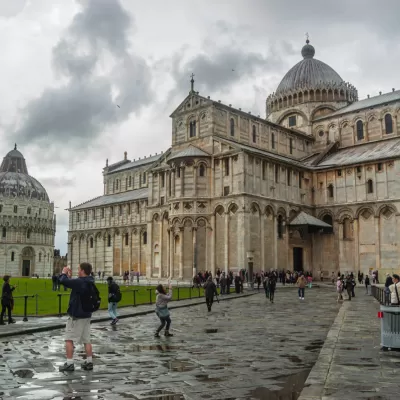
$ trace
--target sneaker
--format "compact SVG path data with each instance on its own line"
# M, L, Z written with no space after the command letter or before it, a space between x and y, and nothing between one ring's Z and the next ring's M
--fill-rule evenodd
M4 321L0 321L0 325L6 325Z
M60 366L59 369L60 372L73 372L74 370L74 364L70 364L64 363L64 365Z
M301 299L301 297L298 298Z
M111 325L114 325L119 321L118 318L116 318L112 320Z
M13 319L12 319L8 321L8 324L13 324L17 322Z
M172 334L168 331L165 331L165 332L164 336L168 337L172 337L174 335Z
M159 338L160 337L159 332L156 332L154 335L154 337Z
M300 299L304 300L304 297L303 297Z
M92 362L88 362L86 361L82 364L81 369L84 370L93 370L93 364Z

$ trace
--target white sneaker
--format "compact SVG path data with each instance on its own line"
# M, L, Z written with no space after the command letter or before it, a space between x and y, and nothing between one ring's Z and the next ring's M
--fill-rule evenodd
M301 297L298 298L301 299Z
M304 297L300 299L303 300L304 300L304 298Z

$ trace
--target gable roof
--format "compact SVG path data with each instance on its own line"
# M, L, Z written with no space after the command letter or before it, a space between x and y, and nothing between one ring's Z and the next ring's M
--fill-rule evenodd
M372 97L355 102L346 107L340 109L330 114L325 115L318 118L314 119L314 121L318 121L340 115L357 111L362 109L369 108L387 103L396 101L400 101L400 90L397 90L384 94Z
M76 210L94 208L92 207L106 206L112 204L124 203L124 202L137 200L144 199L148 198L148 190L150 190L146 187L144 188L138 189L120 193L100 196L80 204L71 208L70 210Z
M303 211L301 211L289 224L289 226L302 226L306 225L319 227L324 228L330 228L331 226L323 221Z
M118 172L129 169L149 164L151 164L157 161L162 157L164 153L161 153L156 155L129 162L117 167L117 168L112 169L112 171L108 171L111 173Z
M188 146L188 147L184 149L171 154L171 155L168 160L179 159L177 158L194 157L210 157L210 154L209 154L195 146L191 145Z

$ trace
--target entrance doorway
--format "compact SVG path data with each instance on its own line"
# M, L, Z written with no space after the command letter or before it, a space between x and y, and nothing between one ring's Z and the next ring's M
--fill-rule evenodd
M22 267L22 276L26 276L29 277L30 275L30 260L23 260Z
M303 271L303 248L299 247L294 247L293 250L293 270L299 272L299 271Z

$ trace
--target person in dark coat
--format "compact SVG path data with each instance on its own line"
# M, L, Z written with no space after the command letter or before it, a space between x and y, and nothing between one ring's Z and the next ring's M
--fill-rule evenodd
M225 274L225 272L223 272L220 279L220 283L221 291L220 290L221 295L226 294L227 278Z
M213 279L210 275L207 281L204 285L204 289L208 311L209 312L210 312L212 307L214 296L214 295L218 296L218 294L217 289L215 283L211 280Z
M0 319L0 325L5 325L4 321L4 317L7 309L8 315L8 323L11 324L16 322L12 317L11 312L13 308L13 304L14 304L12 292L14 291L17 286L10 286L10 276L6 275L3 277L4 283L2 288L2 292L1 301L2 309Z
M274 295L276 288L276 276L273 274L270 275L268 282L268 289L270 301L272 303L274 303Z
M240 294L241 290L241 278L238 274L235 278L234 284L235 282L235 288L236 294Z

